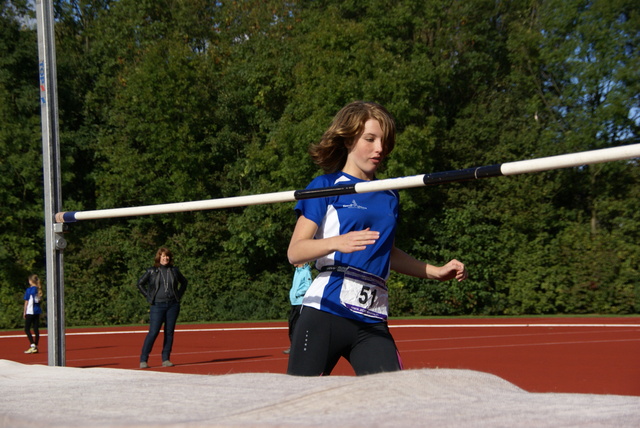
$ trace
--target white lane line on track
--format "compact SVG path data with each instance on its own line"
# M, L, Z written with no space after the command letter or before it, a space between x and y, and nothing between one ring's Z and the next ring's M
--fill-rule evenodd
M260 359L263 357L248 356L242 357L234 356L239 352L253 353L260 352L282 352L283 347L274 347L227 349L205 350L195 352L179 352L173 351L172 355L176 356L197 355L209 358L213 358L215 362L222 362L236 360L247 361L256 359ZM77 363L87 361L100 361L104 360L111 361L115 359L121 360L130 359L136 359L136 364L139 357L139 353L134 355L129 355L98 357L82 358L67 358L67 363L72 362ZM232 353L235 355L230 357L218 356L218 354L228 354ZM278 359L289 358L285 354L281 354L284 356L275 358L276 360ZM179 364L182 366L190 364L195 365L203 363L190 363L186 364ZM215 361L216 359L220 361Z
M277 327L261 327L253 328L249 327L243 328L218 328L192 329L176 328L175 333L194 332L213 332L236 331L251 331L274 330L287 330L288 326L281 327ZM146 330L132 330L110 331L71 332L67 331L64 336L76 336L99 335L135 334L147 334L149 330L145 329ZM22 332L11 335L0 335L0 339L3 339L19 337L23 337L26 335ZM49 335L46 333L41 333L39 337L45 337Z
M409 349L400 351L403 354L409 352L429 352L438 351L461 350L483 349L502 348L530 347L543 346L573 345L601 343L626 342L635 342L640 341L640 339L617 339L615 340L605 340L583 341L550 342L542 343L505 344L495 345L484 345L474 346L452 347L432 348L416 349Z
M436 324L407 324L405 325L390 325L390 328L490 328L509 327L507 328L516 327L522 328L533 327L577 327L581 328L588 327L601 327L605 328L614 327L625 327L640 328L640 324Z
M403 324L389 325L390 329L399 328L512 328L516 327L521 328L613 328L640 328L640 324L567 324L552 324L548 323L542 324L536 324L527 323L523 324ZM215 332L240 331L288 330L288 326L272 326L270 327L231 327L190 329L186 328L177 328L175 333L192 332ZM66 332L65 336L102 335L131 334L146 334L149 330L143 330L98 331L82 332ZM11 335L0 335L0 339L7 339L19 337L23 338L25 333L21 332ZM48 333L42 333L40 337L46 337Z
M595 332L591 331L556 331L554 332L524 333L485 335L477 335L455 336L431 337L425 338L425 337L410 339L400 339L396 338L395 341L404 343L415 342L427 342L450 341L473 340L500 339L506 339L519 338L523 339L527 338L550 337L563 337L581 335L586 334L591 335ZM633 331L625 330L616 330L612 331L607 331L607 333L634 333Z

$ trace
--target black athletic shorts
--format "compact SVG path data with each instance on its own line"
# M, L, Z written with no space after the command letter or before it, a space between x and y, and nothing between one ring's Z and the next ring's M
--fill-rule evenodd
M356 375L362 375L402 370L402 366L399 354L386 322L372 323L365 323L344 318L308 307L303 307L299 318L294 328L288 366L287 374L299 376L314 376L329 375L341 357L347 359L353 368Z

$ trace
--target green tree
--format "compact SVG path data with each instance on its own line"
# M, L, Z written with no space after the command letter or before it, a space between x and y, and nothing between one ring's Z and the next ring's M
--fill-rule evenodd
M0 187L0 237L0 326L15 327L22 323L21 312L22 298L29 274L36 273L43 277L44 265L42 257L44 245L42 185L42 145L40 136L37 47L35 31L25 25L33 17L24 1L0 2Z
M396 116L398 145L378 176L386 178L472 167L626 144L638 140L638 6L629 0L503 2L472 0L466 2L402 0L306 1L249 0L236 2L121 0L55 1L64 210L87 210L237 196L303 188L318 171L307 155L308 144L318 140L339 108L357 98L383 103ZM634 160L585 167L401 191L402 209L396 244L417 257L439 264L454 256L468 264L472 278L462 283L436 283L393 274L390 279L392 315L629 313L640 310L638 212L639 167ZM292 202L218 210L81 222L70 225L64 265L68 323L73 324L143 322L147 307L134 285L160 245L170 246L190 284L180 320L187 321L286 317L291 270L285 253L295 219ZM0 181L3 220L0 279L2 303L19 301L20 283L30 271L43 272L41 170L35 29L22 25L30 14L24 1L3 2L0 36Z

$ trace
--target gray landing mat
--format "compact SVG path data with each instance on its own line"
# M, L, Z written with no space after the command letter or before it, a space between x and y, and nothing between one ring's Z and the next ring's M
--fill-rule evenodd
M335 376L320 378L305 378L269 373L215 375L209 376L120 369L52 367L40 365L27 365L0 359L0 427L200 427L281 427L294 426L335 427L604 427L640 427L640 397L612 395L541 393L529 393L494 375L468 370L434 369L410 370L359 377Z

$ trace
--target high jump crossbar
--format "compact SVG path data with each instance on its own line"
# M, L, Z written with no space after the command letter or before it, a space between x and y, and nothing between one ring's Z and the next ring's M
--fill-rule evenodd
M205 210L284 202L291 202L299 200L339 195L389 190L396 190L500 176L507 176L594 164L640 157L640 143L622 146L560 155L471 168L364 182L354 184L307 190L296 190L195 201L98 210L59 212L54 216L57 223L69 223L81 220L87 220Z

